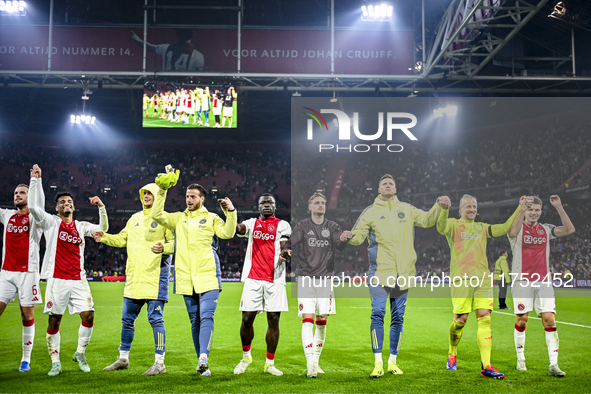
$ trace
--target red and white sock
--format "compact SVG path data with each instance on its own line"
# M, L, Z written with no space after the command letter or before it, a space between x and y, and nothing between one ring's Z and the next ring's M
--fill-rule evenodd
M48 328L46 334L46 338L48 349L49 354L53 363L56 362L60 362L59 354L60 350L60 344L61 338L59 330L60 329L53 331Z
M548 351L549 357L549 361L550 365L557 364L559 349L559 339L556 327L545 327L545 334Z
M316 329L314 339L314 362L316 365L319 361L319 358L323 349L325 341L326 335L326 320L322 321L316 321Z
M275 355L276 354L267 352L266 360L266 364L274 364L274 359Z
M515 347L517 355L517 359L521 360L525 360L524 350L525 340L526 338L525 327L521 328L516 323L514 333L514 339Z
M307 319L303 319L302 330L302 344L304 349L304 353L306 358L307 364L309 366L313 363L314 353L314 320L309 318L305 318Z
M89 343L92 334L93 328L93 323L89 323L81 322L79 329L79 334L77 352L80 353L85 353L85 350Z
M23 322L22 339L22 345L23 353L22 357L21 362L25 361L30 362L31 353L33 348L35 333L35 328L34 319L29 321Z
M246 345L248 346L242 346L243 350L243 357L244 359L251 358L251 345Z

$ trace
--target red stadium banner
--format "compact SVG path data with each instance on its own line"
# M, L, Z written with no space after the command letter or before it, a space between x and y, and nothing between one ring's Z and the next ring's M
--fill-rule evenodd
M54 27L52 50L52 71L142 71L143 29L110 28ZM330 31L244 30L242 34L241 51L241 72L274 73L331 73ZM229 29L212 30L200 29L153 29L148 30L147 71L192 71L237 72L237 31ZM335 74L412 74L414 65L414 33L409 31L335 31ZM18 26L1 25L0 30L0 70L48 70L48 27Z

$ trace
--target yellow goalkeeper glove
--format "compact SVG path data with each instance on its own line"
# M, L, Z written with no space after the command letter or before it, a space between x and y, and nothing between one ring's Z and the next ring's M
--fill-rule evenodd
M179 178L180 172L181 171L177 169L175 172L170 172L166 174L160 174L156 177L155 182L161 189L166 190L173 186L175 186Z

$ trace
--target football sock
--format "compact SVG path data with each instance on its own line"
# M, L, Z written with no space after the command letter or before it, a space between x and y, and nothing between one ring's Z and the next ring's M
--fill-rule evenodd
M549 357L549 361L550 365L556 364L558 359L559 347L559 341L558 334L555 327L548 327L544 329L546 330L545 334Z
M327 321L326 320L322 321L316 321L316 329L314 339L314 355L313 362L318 363L321 354L324 346L326 335L326 325Z
M526 335L525 331L525 327L521 328L516 323L514 333L514 341L517 355L517 359L524 360L525 360L524 349Z
M394 362L392 363L396 364L397 355L391 354L390 355L388 362L389 363Z
M29 321L23 322L22 338L22 345L23 353L22 357L21 362L23 361L30 362L30 359L34 341L35 331L34 319Z
M243 357L244 359L251 358L251 345L246 345L248 346L242 346L243 350Z
M378 353L374 353L375 361L376 363L381 362L383 362L382 357L382 353L380 352Z
M199 361L203 361L207 362L208 360L208 355L205 353L201 353L199 356Z
M226 117L223 117L222 119L221 126L224 127L225 125L225 123Z
M307 363L308 366L313 362L314 354L314 336L313 332L314 326L314 319L303 319L302 330L302 342ZM318 333L318 327L316 331Z
M48 347L48 351L51 358L52 362L59 362L60 360L59 356L60 348L60 339L61 341L59 329L54 331L47 329L46 338L47 343Z
M230 118L229 121L228 128L231 128L232 126L232 118Z
M163 352L162 354L156 353L155 354L155 363L164 364L164 359L165 353Z
M454 319L450 327L449 347L449 351L448 356L457 356L457 348L462 336L465 324L460 324Z
M128 351L120 350L120 354L119 358L124 359L129 359L129 357L130 351Z
M274 364L274 359L275 355L276 354L267 352L266 361L267 364Z
M77 352L80 353L84 353L86 348L88 345L92 334L93 328L93 323L89 323L81 322L79 329L79 334Z
M491 356L492 344L491 316L485 316L478 319L477 337L481 355L481 361L484 369L491 364L490 361Z

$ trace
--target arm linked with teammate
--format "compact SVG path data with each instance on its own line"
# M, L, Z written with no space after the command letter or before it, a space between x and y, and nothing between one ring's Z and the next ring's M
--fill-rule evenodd
M440 234L445 235L450 231L452 227L448 225L449 209L451 205L451 200L447 197L443 197L438 198L438 203L441 208L437 220L437 230Z
M494 237L499 237L506 234L511 230L512 226L516 220L517 216L518 216L522 206L520 204L506 222L502 224L497 224L489 226L489 231L487 231L487 238ZM530 199L532 197L526 197L526 199Z
M527 202L529 198L533 203L533 199L531 197L521 196L519 203L519 212L511 226L509 234L508 234L510 238L515 238L519 234L526 211L531 206L531 202Z
M226 216L226 223L218 216L214 219L214 231L217 236L222 239L228 239L233 238L235 234L237 229L237 213L230 199L226 197L226 198L218 200Z
M368 236L371 227L370 216L370 210L366 209L361 215L358 219L351 231L344 231L342 235L344 237L349 237L348 243L355 246L363 244L363 243Z
M420 227L427 228L431 227L437 223L439 214L440 214L441 206L439 202L442 197L439 197L431 209L427 212L424 211L413 206L412 213L414 225Z

